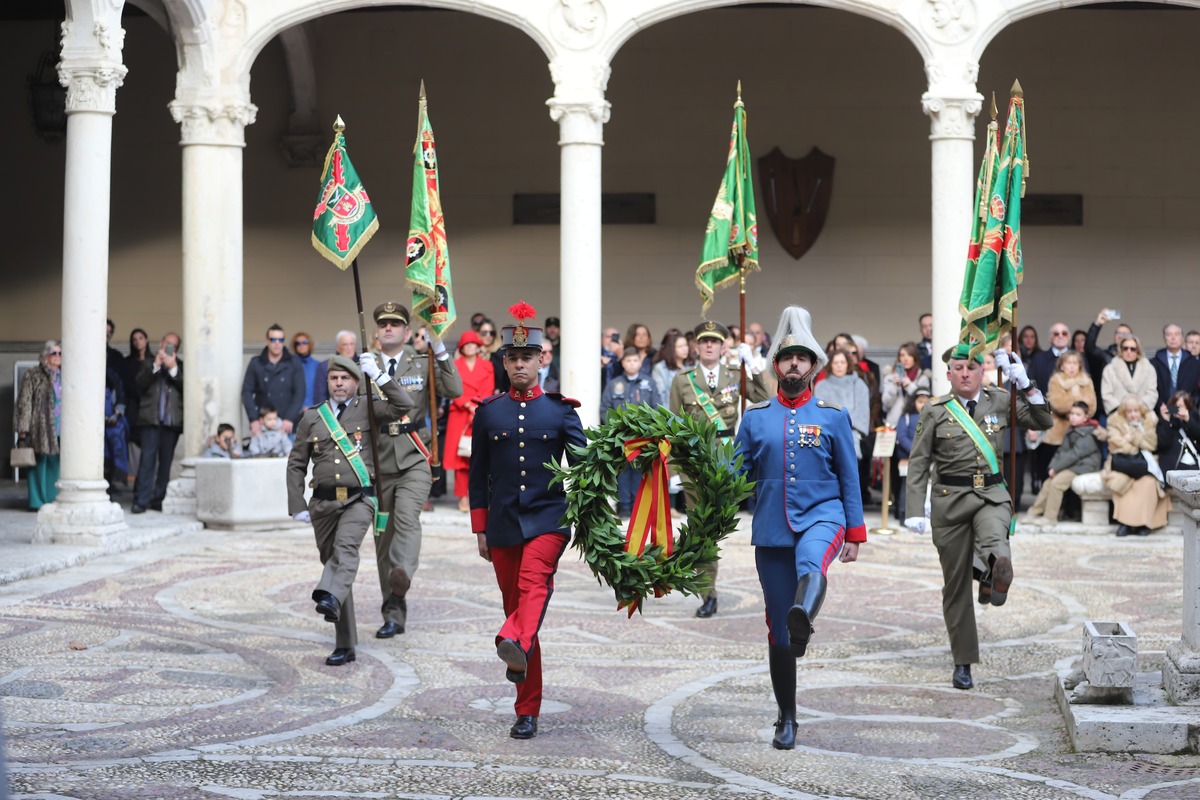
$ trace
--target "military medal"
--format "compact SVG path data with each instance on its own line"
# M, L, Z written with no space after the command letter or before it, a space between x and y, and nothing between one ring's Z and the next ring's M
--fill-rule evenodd
M998 423L999 419L997 414L990 414L985 416L984 420L986 424L985 432L988 436L999 431Z
M356 444L356 449L360 451L362 450L362 435L361 431L357 431L354 433L354 437Z

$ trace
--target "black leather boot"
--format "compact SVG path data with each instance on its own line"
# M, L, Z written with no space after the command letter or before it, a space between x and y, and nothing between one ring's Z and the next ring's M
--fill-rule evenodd
M812 623L821 608L827 587L827 579L820 571L805 574L799 577L794 605L789 611L787 617L787 626L789 634L791 654L796 658L804 655L813 630Z
M796 660L787 647L769 646L769 663L772 685L779 710L772 746L776 749L787 750L794 749L796 736Z

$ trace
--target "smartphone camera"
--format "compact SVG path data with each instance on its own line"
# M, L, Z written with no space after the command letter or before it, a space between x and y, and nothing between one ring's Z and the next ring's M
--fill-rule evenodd
M615 343L617 343L620 341L620 337L618 333L612 333L610 336L611 341Z
M167 356L175 356L175 346L171 343L167 342L164 346L164 351Z
M1111 320L1120 320L1122 317L1122 312L1118 309L1108 309L1108 315Z

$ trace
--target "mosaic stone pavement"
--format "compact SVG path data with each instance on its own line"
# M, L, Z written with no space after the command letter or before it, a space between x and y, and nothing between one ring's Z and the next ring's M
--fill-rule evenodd
M766 666L765 623L748 537L740 534L723 551L720 613L710 621L694 618L696 599L669 595L630 620L568 550L542 634L548 682L539 735L532 742L509 739L514 692L493 649L502 604L489 566L478 557L465 517L444 510L427 516L423 559L411 595L408 632L388 642L373 639L379 597L368 543L356 589L361 640L356 664L325 667L333 630L314 613L308 596L319 571L310 530L190 533L56 573L0 587L0 696L13 798L268 800L279 798L810 798L1200 798L1200 758L1182 756L1072 754L1052 693L1053 672L1079 654L1083 620L1125 620L1139 635L1143 669L1156 669L1179 632L1182 537L1164 535L1135 540L1047 533L1021 534L1013 541L1018 578L1006 606L980 611L983 662L974 669L978 688L965 693L949 687L951 665L940 613L940 570L928 536L872 537L858 564L832 566L830 591L808 656L800 662L800 745L791 753L769 747L775 713Z

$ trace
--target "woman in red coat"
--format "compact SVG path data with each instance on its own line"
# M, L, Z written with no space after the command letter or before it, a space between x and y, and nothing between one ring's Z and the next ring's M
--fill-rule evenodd
M454 493L459 499L459 511L469 512L468 478L472 424L478 399L486 398L495 392L495 377L491 359L481 355L482 342L476 332L468 330L460 338L458 348L460 356L454 361L463 382L462 394L451 401L447 422L446 439L443 466L446 471L455 470Z

